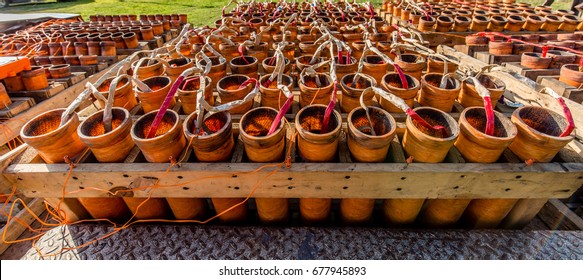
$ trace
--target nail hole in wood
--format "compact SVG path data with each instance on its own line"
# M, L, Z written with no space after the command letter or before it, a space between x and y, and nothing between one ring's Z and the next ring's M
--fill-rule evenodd
M22 181L23 179L18 177L17 180Z
M344 190L348 189L348 186L344 186L343 188Z
M78 177L73 176L72 179L77 180L78 180Z
M404 180L406 179L406 177L402 177L399 179Z
M505 191L507 192L511 190L510 188L506 188Z
M189 190L189 188L188 187L184 187L181 189L185 190Z
M459 189L459 186L455 186L455 187L452 188L454 189Z
M289 191L290 190L294 188L294 186L288 186Z
M461 175L460 178L465 178L467 176L465 175Z
M130 177L129 175L125 174L123 174L123 177L127 178Z
M400 191L402 190L402 188L398 188L395 190Z
M79 186L79 189L84 190L85 188L81 186Z
M352 177L350 176L345 176L345 179L350 179Z
M178 179L183 179L183 176L177 176Z
M232 178L237 178L239 176L237 175L232 175Z
M519 179L523 178L522 177L521 175L518 175L514 178Z
M294 179L292 177L288 177L288 181L289 179L290 181Z
M235 190L239 190L239 187L234 187Z

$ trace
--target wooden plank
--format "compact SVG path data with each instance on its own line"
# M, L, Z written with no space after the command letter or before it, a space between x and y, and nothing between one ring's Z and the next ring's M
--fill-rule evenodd
M480 61L489 64L501 64L509 62L520 62L521 56L522 55L494 55L487 52L474 52L474 57Z
M452 147L448 152L444 161L444 162L451 163L465 163L465 161L463 157L459 151L456 147Z
M465 108L457 101L456 102L455 100L453 110L451 110L458 113L462 113ZM458 120L459 118L459 114L458 115Z
M500 224L500 228L511 229L520 229L524 228L527 224L531 222L541 210L543 206L547 203L548 199L544 198L539 199L519 199L512 209Z
M547 108L562 114L562 108L556 100L549 95L539 93L540 87L533 89L518 80L510 74L498 71L489 74L500 79L505 82L507 90L504 96L514 102L518 102L526 105L539 106ZM460 64L475 71L480 71L483 67L487 66L487 64L478 60L456 51L454 49L444 46L438 47L438 52L443 54L452 55L460 60ZM570 100L564 100L572 112L577 129L575 130L577 135L583 135L582 127L583 129L583 105L574 102Z
M174 28L170 30L170 34L172 39L176 38L176 36L177 38L179 34L181 30L179 30L183 27L181 25L180 29L176 29Z
M138 103L130 112L130 115L135 116L133 115L137 115L140 110L142 109L141 104L142 103Z
M17 214L12 217L8 224L3 227L0 234L5 234L5 239L0 238L0 254L4 252L11 244L8 242L4 242L4 240L9 241L15 241L27 228L24 224L29 225L35 220L34 215L39 216L45 209L42 198L37 198L27 205L35 215L25 210L21 211Z
M18 114L27 110L36 104L36 103L33 98L27 97L11 97L12 104L11 104L6 108L0 110L0 119L7 119L15 117Z
M12 147L10 147L7 145L4 145L0 146L0 156L2 156L10 152Z
M87 150L87 151L76 157L72 159L74 162L85 163L91 162L93 163L97 162L96 158L95 157L90 149L86 148Z
M12 163L15 164L43 163L44 161L41 159L36 150L26 144L23 144L4 157L0 158L0 171L4 170L8 164ZM2 184L2 193L10 193L14 187L9 180L4 179L0 181ZM77 214L71 212L67 216L71 217ZM25 199L25 203L27 203L29 199Z
M82 102L76 110L77 114L78 113L88 108L100 108L100 104L99 104L94 96L90 96ZM82 116L80 115L79 115L80 117Z
M98 61L98 64L92 65L72 65L71 67L71 71L74 72L83 72L87 74L88 75L92 75L101 71L108 67L108 63L99 63Z
M405 155L398 138L394 137L392 143L391 141L387 159L389 162L396 163L405 163L406 159Z
M192 148L193 147L187 147L187 148L181 155L178 160L182 159L178 165L179 167L182 163L183 162L188 162L194 152Z
M81 72L85 73L89 76L95 74L97 70L96 67L96 65L71 65L71 71L77 72Z
M9 214L11 209L13 209L13 215L17 214L19 212L23 209L22 205L20 201L18 201L14 202L0 203L0 223L5 224L7 223Z
M231 163L241 163L245 154L245 149L244 144L242 140L240 135L238 135L233 154L231 159Z
M87 104L85 108L81 109L78 110L77 113L80 119L86 119L86 118L102 109L101 107L100 109L100 104L97 102L89 102L91 103ZM80 107L82 107L83 103L82 104Z
M176 102L176 103L172 108L173 111L178 112L180 111L182 105L181 102Z
M13 159L11 164L23 164L40 163L44 163L44 162L35 149L31 147L26 144L23 144L22 147L26 149L16 157Z
M294 163L291 168L279 171L271 176L266 184L277 186L273 188L259 188L255 195L259 197L320 197L391 198L567 198L583 184L583 165L576 163L549 163L532 165L504 163L482 164L471 163L459 164L450 163L434 164L414 163L410 164ZM268 168L253 172L264 164L254 163L243 163L235 165L228 163L183 163L180 169L167 172L168 163L132 164L114 163L105 165L88 163L79 165L72 171L72 178L66 188L66 197L89 197L106 195L101 191L87 190L91 187L106 189L117 186L129 186L136 177L159 178L162 184L169 187L152 189L152 196L159 197L243 197L250 191L254 184L272 171ZM50 197L60 196L68 170L68 164L18 164L9 166L4 172L5 177L15 184L24 195L31 197ZM172 185L184 183L178 176L191 179L188 191ZM408 185L401 192L391 187L405 179L401 179L406 177ZM135 197L147 197L149 193L136 190ZM294 178L294 190L288 190L289 178ZM235 184L241 188L237 191L226 187ZM68 193L78 190L81 185L87 191L76 193ZM350 186L350 191L342 190L342 185ZM345 176L351 176L353 180L345 181ZM241 174L233 179L232 174Z
M341 163L353 163L350 153L347 142L347 135L344 130L342 130L339 137L338 155L340 164Z
M583 158L579 153L580 150L573 145L567 145L566 147L560 150L556 157L559 160L553 160L556 161L562 162L579 163L583 163ZM576 143L578 141L572 141L572 143Z
M114 64L115 63L124 58L124 56L118 55L114 56L97 56L97 61L100 63L104 63L108 65ZM40 56L39 59L44 59L49 58L49 56ZM76 65L71 65L74 66Z
M557 75L553 75L549 76L538 76L536 82L542 86L544 86L548 87L552 89L560 95L567 98L569 97L567 90L572 88L575 89L575 87L569 85L559 81L558 78L560 77Z
M28 146L28 145L24 144L16 148L5 154L0 157L0 173L3 172L6 167L12 163L14 159L18 158L21 154L27 150ZM13 187L11 183L5 178L2 177L2 180L0 180L0 194L6 194L11 192Z
M297 147L296 142L297 144L297 139L295 127L292 126L294 125L290 125L286 131L286 151L290 158L291 158L291 162L294 163L296 162L297 151Z
M105 64L111 65L117 62L122 59L120 59L117 55L115 56L98 56L97 58L98 62L103 63L107 63Z
M98 63L97 66L97 72L98 72L102 71L108 67L108 64L106 63Z
M55 108L63 108L69 105L77 96L80 93L85 89L85 84L88 82L95 83L102 75L94 75L73 86L66 89L49 99L39 103L35 106L13 118L8 121L0 123L0 141L0 145L4 145L19 135L22 126L31 119L42 113Z
M539 76L536 81L537 83L542 85L542 80L544 79L551 78L558 79L559 77L558 75L554 75L552 76ZM562 95L560 91L559 93L558 91L556 92Z
M65 88L64 84L55 82L50 83L48 88L42 90L26 91L19 91L9 92L9 96L14 97L27 97L34 98L35 102L39 103L51 97L64 90Z
M142 41L147 43L150 49L154 49L159 48L163 46L164 42L169 40L170 39L166 40L163 37L159 36L154 36L154 39L150 40L148 40Z
M509 62L505 64L505 67L514 72L522 75L534 81L536 81L539 76L543 76L556 75L560 74L560 69L533 69L527 68L521 65L520 66L520 62Z
M138 48L134 49L117 49L117 54L120 55L130 55L134 53L135 52L143 50L150 50L150 48L147 42L142 42L144 41L140 42L139 43Z
M167 31L160 36L155 36L159 38L160 42L158 46L159 47L161 47L165 41L166 43L174 38L171 31Z
M504 162L515 163L519 163L523 162L509 149L507 147L503 152L501 156L501 158Z
M78 72L74 72L73 74L72 72L73 77L71 77L70 81L69 86L71 86L80 82L84 80L87 76L83 73Z
M72 72L70 77L54 79L49 79L49 81L58 82L66 85L64 86L67 87L68 87L80 82L86 78L85 72Z
M575 139L575 140L570 142L567 146L574 152L576 153L581 157L583 157L583 143L581 143L579 139Z
M536 81L543 86L549 87L559 94L566 98L568 98L573 101L577 103L583 103L583 89L577 88L567 84L558 80L559 76L557 75L549 75L547 76L539 76Z
M459 51L472 57L474 57L474 54L477 52L487 52L488 50L488 46L487 44L483 45L467 45L463 44L465 45L455 45L454 48Z
M537 216L552 230L583 230L583 219L576 214L567 207L560 201L556 199L550 199L545 205L541 211Z
M134 146L124 161L124 163L132 163L136 162L136 160L140 154L141 152L138 146Z

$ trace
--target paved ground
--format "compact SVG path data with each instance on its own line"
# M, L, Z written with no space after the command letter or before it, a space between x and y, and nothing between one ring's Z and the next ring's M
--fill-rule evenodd
M141 225L132 227L104 240L92 244L86 247L46 258L55 259L583 259L583 231L564 231L532 230L543 227L538 219L524 230L514 231L499 230L483 231L448 230L440 231L414 230L403 230L380 228L323 227L319 228L305 227L236 227L181 225ZM57 253L63 248L82 244L111 231L109 226L94 224L73 226L59 227L50 231L37 242L37 247L45 254ZM42 258L28 243L12 247L0 257L2 259L38 259Z

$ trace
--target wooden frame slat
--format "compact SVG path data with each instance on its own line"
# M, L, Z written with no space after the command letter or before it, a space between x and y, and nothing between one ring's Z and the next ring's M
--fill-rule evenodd
M255 193L254 197L320 197L343 198L567 198L583 184L583 165L576 163L547 163L528 166L523 163L501 163L487 164L467 163L413 164L399 163L367 164L360 163L294 163L290 169L283 168L266 180ZM169 164L141 163L102 164L88 163L77 165L71 175L66 191L71 192L84 188L82 192L69 193L66 197L106 197L107 192L90 189L95 187L105 191L118 186L128 186L138 179L158 178L163 187L133 191L135 197L158 197L245 197L256 183L274 169L270 168L251 173L263 165L252 163L184 163L166 173ZM4 176L16 185L23 194L30 197L59 197L70 165L64 164L19 164L9 166L4 172Z

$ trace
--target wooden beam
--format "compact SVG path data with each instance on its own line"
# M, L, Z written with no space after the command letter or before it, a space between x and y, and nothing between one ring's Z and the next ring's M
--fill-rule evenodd
M30 225L34 220L34 215L25 209L21 211L17 214L12 217L9 223L4 226L0 232L0 236L6 231L5 241L13 241L17 239L27 228L22 224ZM45 209L42 198L37 198L27 205L32 211L36 216L40 216ZM0 237L0 254L4 252L10 245L9 243L5 242Z
M0 172L1 174L8 165L16 158L28 148L28 145L24 144L14 149L8 153L0 157ZM3 180L0 180L0 194L6 194L11 192L13 185L6 179L1 176L0 177Z
M572 211L560 201L556 199L550 199L537 216L552 230L583 230L583 219L576 214Z
M559 80L559 75L547 76L541 76L537 77L537 82L543 86L546 86L552 89L560 95L573 101L579 104L583 102L583 90L565 83Z
M540 199L521 199L516 203L512 209L505 218L500 225L501 228L510 229L521 229L525 227L537 215L548 200L544 198Z
M567 198L583 184L583 165L575 163L549 163L532 165L505 163L482 164L468 163L414 164L398 163L376 164L350 163L296 163L289 169L283 168L262 182L255 193L254 197L291 197L372 198ZM147 163L127 163L97 164L87 163L76 166L66 187L67 197L107 197L107 192L92 189L110 190L115 187L128 186L137 179L160 179L161 187L133 191L136 197L171 197L245 197L255 185L267 176L274 168L255 171L264 164L248 163L182 163L180 167L167 172L168 164ZM3 174L25 195L31 197L60 197L69 166L65 164L17 164L8 167Z

